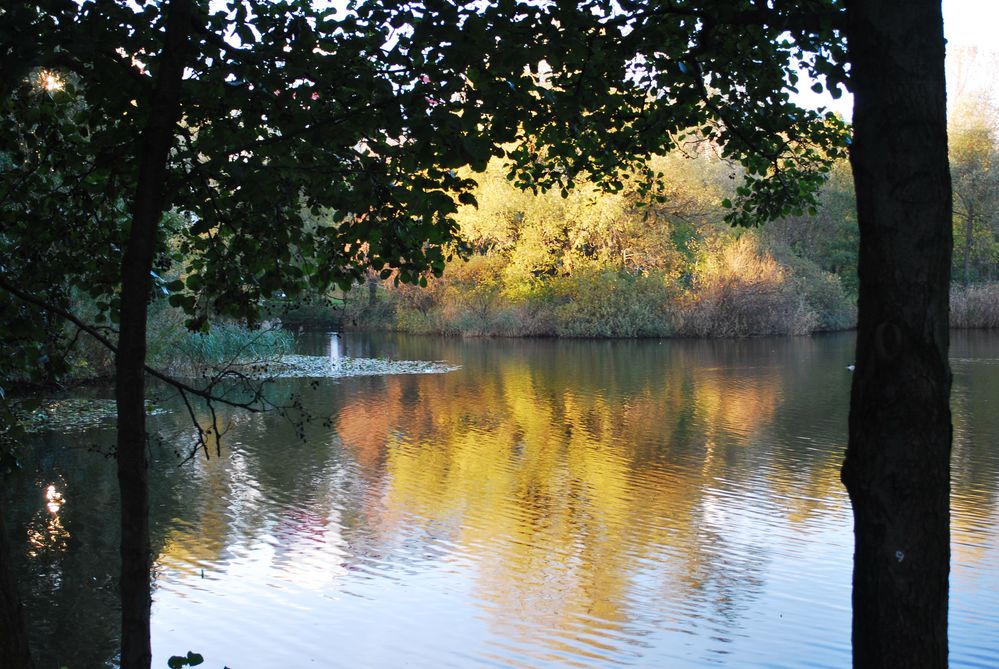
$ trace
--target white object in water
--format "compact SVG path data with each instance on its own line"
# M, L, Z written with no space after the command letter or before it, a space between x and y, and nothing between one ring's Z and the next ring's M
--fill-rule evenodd
M329 361L335 368L339 368L341 359L340 350L340 341L337 333L331 332L329 335Z

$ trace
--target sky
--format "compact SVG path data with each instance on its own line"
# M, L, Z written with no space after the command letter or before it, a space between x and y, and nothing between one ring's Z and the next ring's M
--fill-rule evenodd
M988 49L999 49L999 39L997 39L997 27L999 27L999 0L943 0L944 28L949 45L972 46Z
M942 0L945 36L950 54L967 51L969 46L978 49L980 56L968 67L958 72L952 67L948 68L948 95L951 100L956 99L969 86L992 91L999 102L999 0ZM803 80L799 86L801 93L792 96L800 105L811 108L824 107L838 113L845 119L852 118L852 96L847 93L834 100L828 93L816 94L810 90L810 84ZM345 4L345 0L317 0L326 6ZM215 9L221 9L228 0L211 0L211 6Z
M972 47L978 49L980 56L960 82L953 76L955 72L951 66L948 70L948 96L953 99L962 92L954 87L974 86L993 90L999 96L999 0L943 0L944 30L950 56ZM840 114L848 120L852 115L852 95L846 94L836 101L826 94L815 95L805 86L801 86L802 92L796 97L803 106L814 107L823 106Z

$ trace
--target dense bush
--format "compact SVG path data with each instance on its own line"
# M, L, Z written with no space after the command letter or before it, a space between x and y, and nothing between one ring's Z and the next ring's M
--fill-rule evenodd
M150 366L175 375L195 375L207 370L269 362L293 350L294 338L290 331L278 328L273 322L253 329L236 322L216 320L207 332L192 332L185 325L186 317L180 311L166 305L165 301L154 301L149 316L147 342L147 361ZM115 369L113 352L88 334L78 330L75 325L67 324L60 330L53 330L53 336L36 354L45 364L32 376L10 377L16 385L63 385L112 379ZM92 320L96 309L86 298L78 297L72 300L71 311L85 321ZM116 336L112 328L104 327L102 336L114 341Z
M731 194L730 166L706 152L695 152L695 159L660 159L655 165L670 177L659 202L648 202L631 181L615 194L600 193L585 184L561 198L556 192L534 196L511 187L496 164L479 177L478 208L466 208L457 216L467 246L474 251L468 259L451 261L440 278L429 277L425 288L387 283L376 306L364 286L348 295L347 325L454 335L608 337L669 336L748 336L770 334L797 334L852 327L856 309L839 276L822 267L835 266L838 247L818 232L819 227L843 237L844 248L852 246L846 178L836 179L825 199L843 206L829 207L820 227L803 218L778 225L764 235L755 230L736 234L720 222L724 215L722 200Z
M505 265L502 258L478 255L449 265L443 277L431 280L425 289L412 286L398 286L389 293L397 307L396 326L400 329L413 332L476 336L527 336L552 334L552 324L538 313L536 301L523 295L513 296L505 293L502 278Z
M266 324L259 328L249 328L239 323L218 321L206 332L192 332L184 325L185 315L157 301L151 311L148 325L147 348L147 361L149 365L172 374L196 374L208 369L267 362L292 351L294 337L290 332ZM68 328L64 335L66 351L66 372L60 380L64 382L77 382L111 378L114 373L114 357L112 352L86 334L76 335L75 330ZM87 313L86 304L77 304L79 313Z
M794 277L796 286L809 306L815 311L818 318L817 329L824 331L842 330L854 327L856 323L856 303L844 286L841 276L821 269L815 261L792 252L787 246L777 244L770 247L770 251L778 262L786 268L790 275Z
M279 322L283 328L293 330L322 330L327 331L336 330L342 327L344 311L344 300L332 297L319 296L294 302L283 300L276 300L266 305L263 311L267 319L273 322Z
M786 267L777 262L769 253L761 253L747 234L731 243L718 241L708 249L699 263L693 289L686 295L681 308L677 334L691 336L717 336L738 337L777 334L807 334L817 329L819 317L800 291L799 283Z
M565 336L634 337L671 335L673 328L672 304L674 297L662 275L637 276L627 272L589 269L552 281L552 291L559 303L555 308L555 334Z
M578 268L573 273L513 282L501 256L474 256L469 260L452 263L441 278L430 280L427 287L397 286L387 288L381 305L394 310L393 328L409 332L475 336L635 337L652 336L748 336L774 334L804 334L818 330L848 327L853 324L853 307L835 276L825 273L806 261L779 263L771 253L761 250L752 234L737 239L727 236L703 245L685 283L658 272L642 274L592 265Z
M673 328L669 307L672 295L662 275L644 276L593 267L565 275L528 283L512 282L500 257L474 256L468 260L451 263L441 279L431 280L427 288L399 286L387 291L387 302L395 306L395 328L409 332L475 336L513 336L624 337L669 335Z

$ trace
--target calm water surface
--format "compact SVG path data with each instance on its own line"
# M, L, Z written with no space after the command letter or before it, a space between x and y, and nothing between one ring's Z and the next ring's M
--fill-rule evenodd
M837 478L845 441L853 336L727 341L487 341L355 335L303 339L304 353L449 361L463 368L445 375L283 381L273 392L280 398L300 397L311 418L300 440L295 425L274 414L232 415L221 456L177 466L194 433L189 417L178 410L152 418L155 581L153 616L154 668L190 648L205 655L209 668L264 669L291 667L848 667L852 530L848 500ZM112 463L99 453L114 439L110 426L81 432L39 435L25 471L7 492L41 667L113 667L116 642L117 495ZM951 629L953 667L999 666L999 534L996 523L999 482L999 335L956 333L953 347L955 428Z

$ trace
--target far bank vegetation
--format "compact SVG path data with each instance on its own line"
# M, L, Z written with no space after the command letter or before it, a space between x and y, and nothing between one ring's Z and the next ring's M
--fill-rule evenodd
M733 199L741 176L706 144L653 161L652 169L665 177L661 201L654 204L636 181L625 181L617 192L605 193L586 183L566 193L521 191L508 181L501 161L493 160L483 174L469 174L478 181L477 207L464 206L457 216L463 247L439 277L427 277L426 287L402 285L371 272L370 280L345 295L341 319L345 326L455 335L604 337L793 335L852 328L856 321L858 235L851 170L845 161L834 165L815 212L794 212L759 229L733 229L723 222L726 199ZM952 325L961 328L999 328L999 111L990 97L963 93L954 102L950 117L951 165L954 191Z
M817 216L791 218L759 230L734 229L723 223L724 202L739 181L732 167L706 148L689 155L655 159L653 169L666 175L662 202L651 204L636 182L624 183L617 193L605 193L586 183L566 194L523 192L507 181L501 162L495 161L479 176L478 207L464 206L458 217L465 254L449 263L441 277L428 277L426 287L397 284L390 279L354 289L347 297L344 317L346 326L384 328L419 333L484 336L642 337L649 336L738 336L800 334L848 328L854 324L856 237L848 170L842 165L833 174Z

